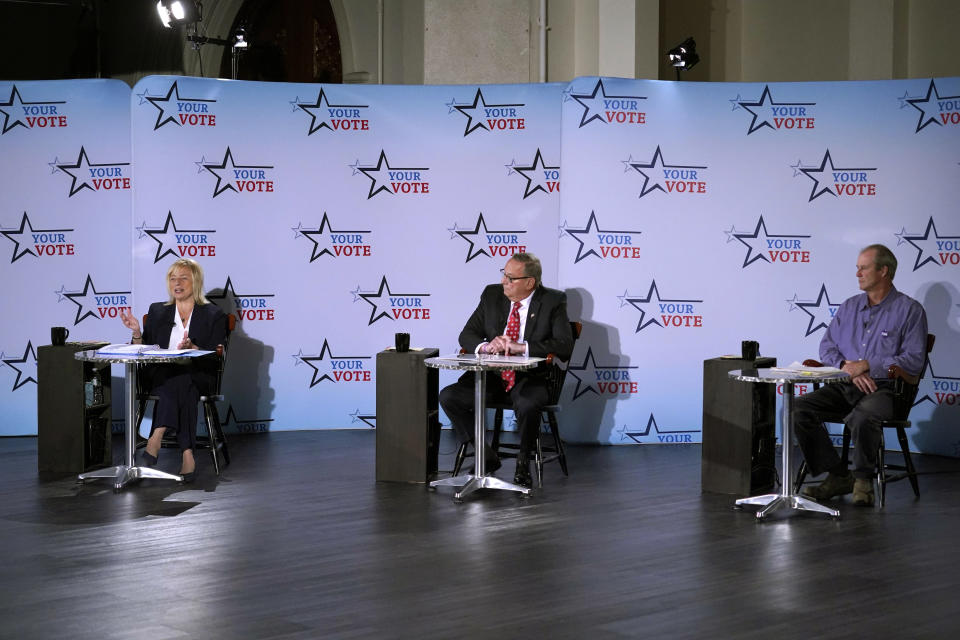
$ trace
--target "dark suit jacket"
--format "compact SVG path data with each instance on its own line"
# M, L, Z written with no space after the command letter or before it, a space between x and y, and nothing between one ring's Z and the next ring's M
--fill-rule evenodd
M551 353L563 360L569 360L572 352L574 341L566 308L566 294L540 285L533 294L528 311L523 339L529 346L529 355L533 357L544 357ZM459 343L466 352L473 353L481 342L488 342L497 336L503 334L512 304L504 294L502 285L494 284L486 287L481 295L480 303L467 322L459 337ZM542 373L545 368L541 365L531 373Z
M196 304L193 311L188 334L194 344L202 350L215 350L217 345L225 344L227 333L227 315L212 302L204 305ZM169 344L170 333L175 323L174 316L176 305L157 302L151 304L142 330L143 344L156 344L163 348L177 347ZM218 363L211 357L202 357L191 360L192 376L198 388L208 388L217 374Z

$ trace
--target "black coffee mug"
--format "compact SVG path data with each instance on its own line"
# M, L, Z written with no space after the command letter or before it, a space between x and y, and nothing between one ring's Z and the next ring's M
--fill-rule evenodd
M395 348L396 352L400 353L409 351L410 343L410 333L395 333Z
M758 356L759 352L758 342L749 340L742 341L742 360L754 361Z
M51 343L56 346L63 346L65 343L69 335L69 331L64 327L51 327Z

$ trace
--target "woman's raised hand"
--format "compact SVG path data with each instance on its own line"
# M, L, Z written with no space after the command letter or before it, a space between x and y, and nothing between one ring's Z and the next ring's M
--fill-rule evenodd
M141 334L140 324L132 312L121 309L120 314L121 320L124 326L131 330L135 334Z

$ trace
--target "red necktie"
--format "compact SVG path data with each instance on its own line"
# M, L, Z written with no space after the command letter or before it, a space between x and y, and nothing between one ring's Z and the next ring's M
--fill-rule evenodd
M519 334L520 324L519 309L521 306L521 302L515 302L509 317L506 330L506 335L511 341L515 342L519 341ZM501 372L501 374L505 387L505 391L509 392L515 384L516 372L511 370Z

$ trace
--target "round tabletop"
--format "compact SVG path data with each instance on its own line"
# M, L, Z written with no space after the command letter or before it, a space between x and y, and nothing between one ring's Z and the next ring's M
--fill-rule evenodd
M115 363L126 364L134 362L137 363L185 363L196 358L192 356L176 355L110 354L103 354L99 353L95 350L87 350L74 353L75 359L83 361L105 363Z
M807 371L776 368L760 368L762 369L732 370L727 375L740 381L777 384L803 382L818 382L829 383L849 379L849 374L841 371L834 373L816 373Z
M423 361L425 365L432 368L463 371L508 370L523 370L536 367L545 358L528 358L520 357L488 356L474 354L464 355L428 358Z

